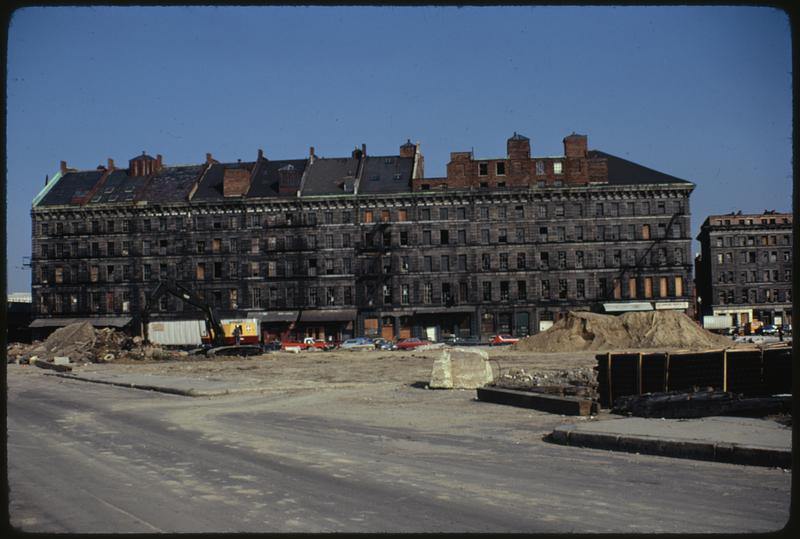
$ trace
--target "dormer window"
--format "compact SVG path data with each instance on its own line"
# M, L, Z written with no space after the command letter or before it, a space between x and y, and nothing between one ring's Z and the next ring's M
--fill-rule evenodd
M488 163L479 163L479 174L480 176L484 176L488 175Z

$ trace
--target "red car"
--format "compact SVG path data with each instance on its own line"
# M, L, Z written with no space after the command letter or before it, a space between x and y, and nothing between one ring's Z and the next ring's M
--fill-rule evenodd
M415 349L415 348L431 344L429 341L416 338L407 338L399 341L396 345L396 349L403 350Z
M490 344L494 346L499 345L508 345L513 344L519 341L519 339L508 335L495 335Z

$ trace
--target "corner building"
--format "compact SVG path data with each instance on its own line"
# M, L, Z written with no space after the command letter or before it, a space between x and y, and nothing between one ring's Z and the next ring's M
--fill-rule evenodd
M532 158L530 139L516 133L507 140L507 156L481 159L468 152L452 152L445 177L426 178L419 144L404 143L397 154L370 156L364 144L346 157L317 157L313 146L305 159L270 160L260 151L252 162L220 163L208 153L204 164L169 166L145 153L130 160L126 169L116 168L112 160L94 170L71 170L65 162L32 203L34 328L50 329L84 317L99 326L129 327L136 333L140 313L160 279L173 279L201 294L225 318L257 318L266 339L288 333L343 339L357 335L443 339L449 335L489 337L497 332L523 336L545 329L571 309L613 312L660 309L689 310L692 295L689 198L694 184L600 151L588 150L587 136L572 134L564 139L564 155ZM165 296L154 309L151 320L200 319L199 311Z
M703 223L697 239L701 246L696 275L699 310L703 315L729 315L734 326L743 326L754 320L769 324L792 324L792 214L767 211L761 214L744 214L740 211L735 213L709 216Z

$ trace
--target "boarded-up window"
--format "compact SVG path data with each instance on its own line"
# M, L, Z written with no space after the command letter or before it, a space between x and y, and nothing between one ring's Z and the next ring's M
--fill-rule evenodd
M212 252L215 253L219 253L221 250L221 239L213 239L212 242Z
M373 221L373 214L372 210L365 210L364 213L364 222L367 223L372 223Z
M644 294L645 298L651 298L653 294L653 286L652 277L645 277L644 282Z
M683 295L683 281L682 276L676 276L675 279L675 296L679 297Z
M377 335L379 326L379 318L364 318L364 331L365 335Z
M389 210L381 210L381 222L388 222L390 219L390 214Z
M93 282L98 282L99 276L99 267L97 266L91 266L90 271L90 281Z
M614 279L613 282L613 295L614 299L621 299L621 283L619 279Z
M196 280L204 280L205 278L205 263L197 263L196 270Z
M668 294L668 281L667 277L660 277L659 280L659 296L662 297L666 297Z
M398 215L398 221L407 221L407 210L405 209L400 209L397 211Z
M633 278L629 278L628 283L628 290L629 298L631 299L635 299L636 297L636 278L631 277Z
M649 224L645 224L643 225L642 226L642 239L646 240L650 239L650 226Z
M54 277L55 283L62 283L64 282L63 275L63 268L57 266L55 269L55 273Z

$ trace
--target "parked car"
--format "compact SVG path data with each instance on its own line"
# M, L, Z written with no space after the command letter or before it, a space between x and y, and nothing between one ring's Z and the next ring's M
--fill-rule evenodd
M499 335L495 335L492 340L491 343L492 346L503 345L508 345L513 344L519 341L519 339L505 334L501 334Z
M363 350L374 349L375 347L374 343L371 339L363 337L357 337L355 338L348 339L341 343L339 348L345 350Z
M761 332L764 335L773 335L777 334L778 330L777 326L773 324L767 324L762 327Z
M480 345L480 338L476 336L459 337L455 336L450 337L445 339L444 343L453 346L473 346Z
M396 349L401 350L407 350L414 349L418 347L427 345L432 344L426 340L422 340L418 338L407 338L399 341L395 346Z
M383 350L392 350L395 348L395 344L391 341L382 338L378 338L373 341L376 349Z
M314 349L321 350L325 350L329 349L328 344L323 340L310 337L306 337L301 340L289 341L283 341L281 344L281 349L286 350L296 349L305 350Z

